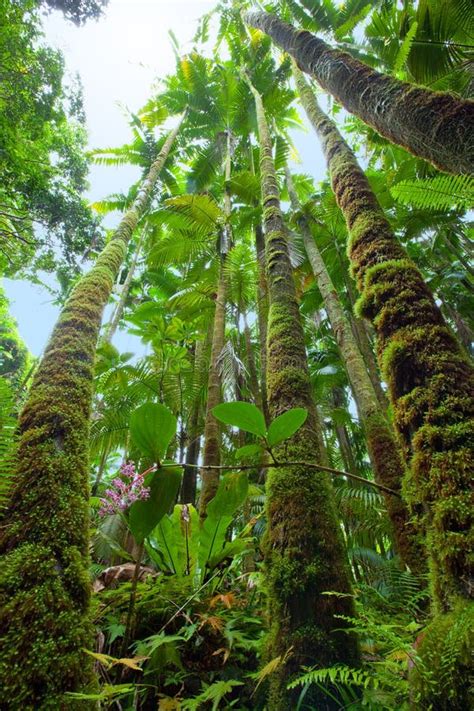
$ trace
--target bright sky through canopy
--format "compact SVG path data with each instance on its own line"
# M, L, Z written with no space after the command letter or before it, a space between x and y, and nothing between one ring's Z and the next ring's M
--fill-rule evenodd
M110 0L102 20L88 22L79 28L65 21L61 13L55 12L44 18L45 42L60 49L64 53L67 70L70 74L79 73L84 88L84 102L91 149L119 146L131 139L125 107L136 112L149 98L154 82L174 70L175 58L169 34L170 28L176 37L183 54L192 48L191 39L195 33L198 19L216 5L216 0ZM47 290L26 281L5 280L6 293L11 301L11 313L17 319L21 335L34 355L40 355L59 312L58 308L51 304L51 297ZM90 190L87 196L92 201L103 199L111 193L126 192L131 184L139 177L139 169L131 166L116 167L92 166L90 173ZM321 157L314 137L297 132L294 138L303 159L303 170L311 173L317 180L323 178ZM129 337L123 334L117 346L126 350ZM106 225L111 227L117 219L107 218Z

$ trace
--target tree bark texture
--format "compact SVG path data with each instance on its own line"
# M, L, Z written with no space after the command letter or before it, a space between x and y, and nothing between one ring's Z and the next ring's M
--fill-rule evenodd
M327 43L305 30L298 30L271 14L263 12L250 12L244 16L248 24L270 35L274 42L292 55L301 69L314 77L321 87L330 94L348 111L357 116L391 142L404 147L414 155L427 160L448 173L474 173L474 101L464 100L445 92L438 92L399 80L388 75L380 73L344 52L330 47Z

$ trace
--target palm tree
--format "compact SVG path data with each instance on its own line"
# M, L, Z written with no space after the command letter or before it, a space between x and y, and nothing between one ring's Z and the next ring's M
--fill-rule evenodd
M133 256L124 282L120 293L120 297L112 315L110 322L108 323L103 336L103 340L109 343L112 341L121 320L132 282L134 278L145 236L145 231L141 230L137 243L133 252Z
M80 279L63 309L39 366L20 420L20 437L17 466L6 525L2 532L1 549L4 554L1 588L2 609L1 626L4 654L0 667L1 687L6 699L14 699L19 707L60 708L64 692L93 686L92 668L82 650L92 645L92 632L88 616L90 588L88 573L89 521L88 498L88 444L95 350L104 307L109 299L116 275L125 255L127 246L140 218L149 206L158 176L169 155L184 119L184 113L175 128L171 131L141 185L133 203L89 273ZM21 666L22 674L11 674L12 663Z
M357 661L357 645L342 629L341 620L334 615L349 615L353 612L351 597L325 597L322 593L329 589L347 595L350 591L350 580L331 485L325 474L311 474L303 467L270 469L267 481L267 505L268 527L266 546L266 570L271 622L269 655L273 658L280 657L282 663L271 679L269 706L276 711L290 708L297 698L285 689L287 681L302 664L330 665L337 662L353 664ZM261 185L265 232L266 268L270 304L267 341L267 384L270 415L274 418L290 407L305 407L308 411L308 421L285 451L285 456L299 461L311 452L317 461L321 455L317 430L320 426L311 393L303 332L296 297L285 228L279 202L279 191L273 159L272 144L261 96L248 79L255 102L260 146ZM326 708L327 698L318 698L318 708Z
M405 472L404 463L393 431L379 402L354 335L321 254L312 235L308 220L302 212L290 171L287 166L286 171L286 182L293 210L298 214L298 222L306 252L324 302L325 308L345 365L366 438L368 451L372 462L375 480L399 494L395 497L384 490L384 496L396 543L396 549L404 563L414 572L423 572L425 567L423 551L410 522L409 512L400 495L402 478Z
M306 31L297 30L274 15L263 12L251 12L244 15L248 24L270 35L276 43L292 55L300 68L314 77L323 88L348 110L391 141L405 148L415 155L426 159L442 170L452 173L474 173L474 102L457 98L451 94L434 91L398 80L388 75L379 73L348 54L332 48L322 40Z
M232 243L231 219L232 207L230 190L231 168L231 145L232 135L229 127L225 133L226 145L224 167L224 222L219 239L220 244L219 257L219 275L216 296L213 332L211 347L211 359L209 371L204 436L202 482L199 505L201 519L205 517L207 505L214 496L217 490L219 479L219 470L205 468L220 465L220 427L211 410L222 401L221 380L219 366L219 358L225 344L225 328L226 306L228 286L226 277L225 266L226 258Z
M468 582L470 513L468 489L472 471L472 449L469 444L472 431L473 393L473 367L444 320L418 269L395 238L389 223L354 155L331 120L320 110L312 91L294 65L297 86L305 110L320 139L327 162L336 199L345 217L350 235L348 252L361 296L358 307L360 313L372 321L377 335L379 360L389 388L395 423L410 470L405 478L404 491L410 505L423 512L436 612L441 613L464 607L471 594ZM447 625L442 617L434 620L431 639L437 640L437 626Z

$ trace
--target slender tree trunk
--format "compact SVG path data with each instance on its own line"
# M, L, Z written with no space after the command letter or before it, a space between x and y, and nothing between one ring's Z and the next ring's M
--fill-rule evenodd
M314 77L325 91L332 95L346 110L362 119L366 123L392 142L405 148L413 154L429 161L442 170L452 173L474 173L474 101L460 99L449 93L433 91L380 73L344 52L333 48L309 32L298 30L273 15L263 12L252 12L245 15L246 22L271 36L275 43L292 55L301 69Z
M334 616L354 614L350 597L327 596L322 593L329 590L350 594L350 577L331 484L326 475L310 473L303 467L269 469L267 480L267 500L266 573L271 625L268 656L274 658L280 655L285 660L271 676L268 706L273 711L286 711L295 706L299 692L289 692L286 687L288 680L306 664L326 666L339 662L353 665L358 660L357 643L341 630L345 623ZM280 207L278 186L272 154L272 144L260 94L249 84L255 98L260 144L261 179L266 241L266 269L270 303L267 342L267 379L269 410L273 418L292 407L305 407L308 412L308 420L288 444L278 448L274 455L296 460L312 455L317 462L320 456L317 430L320 426L312 397L303 333L288 250L286 231ZM319 710L330 708L328 699L311 690L305 699L306 703L316 703Z
M121 291L120 297L110 322L107 327L103 338L104 342L111 343L121 319L135 272L144 238L145 234L145 230L142 229L129 270Z
M365 432L367 447L372 465L375 481L399 493L405 469L403 459L393 431L382 410L351 328L328 271L311 232L307 221L302 213L291 175L287 167L286 172L287 185L293 209L299 214L298 222L309 261L323 299L325 308L345 366L358 411L360 420ZM400 497L391 495L384 491L384 499L391 522L397 551L403 561L415 574L425 571L425 559L422 548L410 523L410 515L406 506Z
M474 342L474 333L470 326L460 314L451 305L444 301L443 304L443 308L447 316L453 323L456 334L466 350L468 354L473 354Z
M335 427L336 436L339 446L345 470L358 476L359 472L352 449L350 438L345 425L336 424ZM346 406L345 400L342 389L339 387L334 387L332 390L332 400L335 408L342 408Z
M346 287L352 309L349 318L354 335L356 339L374 389L383 412L386 413L388 409L389 403L387 395L381 384L381 376L372 344L373 334L373 329L369 323L355 314L355 308L357 297L352 283L352 279L347 274Z
M376 332L379 361L388 384L395 422L410 470L404 482L404 491L410 503L423 511L431 571L431 581L437 614L418 651L432 660L446 653L450 629L465 625L464 618L472 610L470 572L472 505L470 491L473 470L474 379L472 365L446 324L421 274L394 236L381 208L354 156L335 126L319 108L312 92L297 71L298 88L309 117L320 138L328 164L336 199L346 219L350 235L348 253L361 295L359 306L360 313L372 321ZM458 670L453 675L453 687L445 705L458 708L468 705L466 683L461 660L465 650L457 658ZM418 668L413 670L414 687L419 686L419 709L434 703L430 685L421 683Z
M214 319L210 366L208 380L208 389L204 434L203 466L209 466L220 465L220 427L218 422L212 414L212 409L221 402L221 379L218 360L225 343L225 321L227 286L222 262L220 267ZM219 479L219 472L215 470L209 470L203 469L201 475L201 488L199 505L201 518L205 517L207 505L214 496L217 490Z
M0 662L0 706L15 709L61 709L69 705L62 695L66 692L94 687L93 666L83 649L92 647L92 629L89 619L90 582L88 568L89 527L88 444L95 350L104 307L109 299L116 274L124 258L127 245L140 217L149 205L155 183L179 130L179 124L170 134L142 184L132 208L125 215L111 240L100 255L91 271L79 281L63 309L36 374L27 401L20 418L20 437L15 485L1 541L2 561L0 587L0 636L2 643ZM95 708L95 703L83 702L84 707Z
M268 301L268 290L265 269L265 239L262 225L258 224L255 229L255 241L257 257L258 276L257 291L257 314L259 330L260 348L261 391L262 395L262 409L267 423L270 421L269 416L267 390L267 332L268 312L269 308Z
M220 264L211 352L211 359L208 383L208 395L205 420L204 437L203 466L209 466L220 465L220 427L211 410L221 402L221 381L218 360L225 343L225 323L227 292L227 284L224 267L225 263L225 256L231 244L231 229L230 225L231 209L230 183L231 175L231 136L228 130L227 135L227 147L224 174L224 210L225 220L224 231L221 237L221 245ZM205 517L207 505L217 491L219 479L219 470L203 469L201 475L202 486L200 495L199 508L201 520Z
M256 368L255 356L251 339L251 334L245 313L243 317L244 321L244 335L246 354L246 358L249 375L249 385L254 403L259 409L262 409L262 395L258 380L257 367Z
M197 471L195 467L189 465L196 465L198 462L201 444L201 431L200 427L201 401L200 394L201 388L205 381L208 368L208 351L211 343L212 333L213 329L209 328L205 340L196 342L194 361L193 390L193 400L191 406L191 412L188 427L188 441L180 497L180 503L185 504L191 503L195 506L196 498L196 485Z

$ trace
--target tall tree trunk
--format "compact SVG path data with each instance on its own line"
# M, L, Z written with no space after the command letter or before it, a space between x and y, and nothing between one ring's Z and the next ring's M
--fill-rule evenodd
M216 300L208 382L208 389L204 433L203 467L220 465L220 425L212 413L212 409L221 402L221 379L218 360L225 343L225 322L227 287L223 262L221 261L219 272L219 277ZM202 468L201 481L202 481L199 504L201 518L205 517L207 505L214 496L217 490L219 479L219 471Z
M306 252L327 312L347 373L365 435L375 481L395 491L400 493L402 480L405 470L403 459L393 431L382 410L351 328L328 271L311 232L308 222L302 213L291 175L287 167L286 172L286 180L292 206L299 216L298 221ZM384 490L383 495L392 526L397 551L405 564L415 573L423 572L425 568L425 558L410 521L410 515L406 506L400 497L392 495Z
M372 344L373 336L373 330L370 323L355 314L355 308L357 297L351 277L348 273L345 279L347 293L351 304L351 312L349 315L351 326L358 345L382 410L386 413L388 409L389 403L387 395L381 384L381 376Z
M119 300L113 313L111 320L106 329L103 338L104 342L111 343L121 319L135 272L144 238L145 234L145 230L143 229L140 234L128 272L127 276L123 285Z
M302 664L328 666L338 662L351 664L358 663L357 643L340 629L345 625L336 615L352 615L353 607L350 597L327 596L322 593L329 590L350 594L350 577L331 483L325 474L309 472L303 467L269 469L267 477L267 498L266 573L271 625L268 655L272 658L280 656L285 660L271 676L268 706L273 711L284 711L295 706L299 692L289 692L286 687L288 680L301 669ZM266 240L266 269L270 304L267 343L267 379L269 410L273 418L292 407L305 407L309 413L306 423L286 446L279 446L276 456L298 460L312 456L319 461L319 441L315 430L320 427L312 397L303 333L288 250L286 231L280 207L278 186L272 154L272 143L260 95L249 82L255 99L260 144L261 182ZM317 709L330 708L327 697L321 697L316 690L314 699L311 690L305 699L306 703L317 701Z
M267 390L267 332L268 312L269 308L268 301L268 290L265 269L265 239L262 225L258 224L255 229L255 242L257 257L258 276L257 291L257 314L259 330L260 348L261 391L262 397L262 408L267 424L269 421L269 416Z
M336 436L339 446L345 470L356 475L360 475L358 469L352 449L350 438L346 426L342 424L336 424L335 427ZM332 390L332 400L335 408L341 408L346 407L346 404L343 390L339 387L334 387Z
M380 73L344 52L332 48L322 40L307 31L298 30L273 15L263 12L252 12L245 15L246 22L271 36L275 43L292 55L302 70L308 73L349 112L355 115L392 142L405 148L415 155L429 161L442 170L456 174L474 172L474 101L460 99L449 93L433 91Z
M20 418L20 436L15 484L1 540L2 561L0 587L0 635L2 642L0 665L1 707L16 709L36 708L59 709L70 705L63 697L65 692L82 690L94 685L92 664L82 650L93 646L92 629L89 618L90 583L88 569L89 525L88 444L95 350L104 307L109 299L116 274L124 258L128 242L141 216L149 205L155 183L177 135L182 118L177 127L171 132L142 185L132 207L123 218L113 237L100 255L91 271L78 282L60 315L34 379L27 401ZM85 707L95 708L95 703L83 702Z
M225 274L225 257L231 243L231 228L230 224L231 210L230 182L231 176L231 133L227 131L227 146L224 173L224 208L225 222L223 234L221 238L220 263L211 351L211 359L208 382L208 392L205 421L204 436L203 467L220 465L220 427L218 422L212 414L212 409L221 402L221 381L218 360L225 343L225 323L227 292L227 282ZM199 505L201 519L205 518L207 505L217 491L219 479L219 471L202 468L201 481L202 482Z
M251 339L251 334L245 312L243 315L244 325L244 335L247 365L249 374L249 386L255 405L260 409L262 409L262 395L258 380L257 367L256 368L255 356Z
M379 361L388 385L396 425L410 470L403 484L408 501L423 512L431 571L431 581L437 615L419 650L421 655L442 657L444 640L449 639L448 631L465 618L472 593L469 558L472 546L470 535L472 516L470 489L473 470L474 379L472 365L446 324L420 272L396 239L380 206L354 156L335 126L319 108L313 94L300 73L296 70L299 91L310 119L320 138L326 158L336 199L346 219L350 235L348 253L361 295L359 306L360 313L372 321L376 332ZM451 700L457 699L460 709L467 701L465 676L460 662ZM420 709L433 703L430 685L420 687Z
M201 388L205 381L208 368L208 353L211 342L213 328L209 328L204 340L197 341L195 347L193 382L193 400L191 404L191 411L188 424L188 440L180 496L180 503L196 505L196 491L197 469L193 466L198 464L201 442L200 418L201 412Z
M442 307L446 315L453 323L456 334L466 350L468 354L473 354L474 344L474 333L469 325L457 310L445 301L443 301L443 305Z

